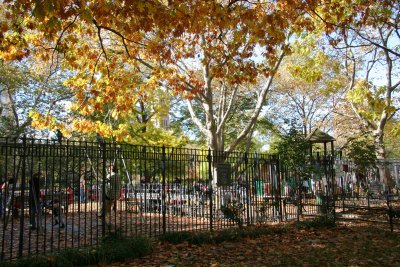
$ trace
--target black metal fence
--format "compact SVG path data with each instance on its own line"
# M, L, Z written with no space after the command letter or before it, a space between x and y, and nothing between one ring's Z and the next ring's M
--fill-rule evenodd
M98 245L100 239L109 232L118 230L128 236L145 235L152 237L168 232L213 230L241 225L249 225L300 219L309 216L333 214L335 218L346 220L355 214L347 203L356 203L337 189L334 177L333 159L329 157L316 157L311 161L321 170L309 179L298 181L295 172L279 164L278 158L263 154L234 152L229 154L207 150L141 146L98 142L37 140L24 138L16 140L0 139L0 174L2 178L0 209L0 248L2 261L24 256L54 252L64 249ZM393 206L393 214L398 210Z

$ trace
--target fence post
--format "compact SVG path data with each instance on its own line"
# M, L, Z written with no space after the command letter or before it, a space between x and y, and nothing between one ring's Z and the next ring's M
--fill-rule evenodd
M166 178L165 169L166 159L165 146L163 146L162 149L162 221L163 225L162 226L163 234L167 233L166 232L166 180L165 182Z
M282 207L283 203L282 198L282 191L281 178L279 164L279 155L275 158L274 156L275 165L276 169L275 170L274 176L276 176L278 193L277 198L279 204L278 209L279 207L279 215L280 213L279 220L281 222L283 222L283 211ZM271 169L273 165L274 164L271 164Z
M209 178L209 183L210 189L209 193L210 207L209 211L210 213L210 229L212 232L213 228L213 196L214 192L213 185L212 164L212 161L211 150L209 147L207 159L208 161L208 166L209 174L208 172ZM207 190L206 191L207 193Z
M246 175L246 184L247 182L246 191L246 215L247 225L250 225L250 189L249 191L250 185L250 179L248 171L248 154L249 153L245 152L244 156Z
M390 192L390 187L386 196L386 201L388 208L388 216L390 227L391 232L393 232L393 221L394 211L391 204L391 196L389 192Z
M332 197L333 218L334 224L336 221L336 211L335 194L335 174L334 167L335 159L334 155L331 155L330 158L330 165L331 181L331 187Z
M324 168L324 174L326 179L326 183L327 183L325 187L325 195L326 203L322 203L326 205L325 206L324 208L326 212L325 213L325 218L328 219L329 212L330 212L329 208L330 198L330 180L328 176L328 171L327 166L328 160L327 162L326 154L323 155L322 160Z
M25 200L26 179L26 160L27 154L26 156L27 144L26 135L24 135L22 139L23 144L22 159L22 170L21 174L22 178L21 185L21 206L20 225L19 242L19 246L18 257L20 258L22 257L24 240L24 214L25 204L24 206ZM15 177L14 182L14 186L15 186L17 178L18 177Z
M101 145L102 159L102 191L101 198L102 196L101 202L102 200L101 210L102 230L102 234L103 238L105 235L106 225L106 211L105 202L106 198L105 193L106 185L107 173L106 160L107 162L106 153L106 143L104 139L100 144Z
M2 214L3 220L2 238L1 249L1 254L0 261L2 261L4 260L5 240L5 234L6 228L8 221L8 217L5 211L3 215ZM8 164L8 138L6 138L5 141L5 146L6 150L5 155L4 161L5 159L5 164L4 173L7 180L8 178L8 168L7 170ZM11 203L15 202L14 201L15 186L14 185L12 190L11 197ZM5 204L3 200L3 197L2 196L0 200L2 203L1 208L2 210ZM1 147L1 150L3 150L3 147Z

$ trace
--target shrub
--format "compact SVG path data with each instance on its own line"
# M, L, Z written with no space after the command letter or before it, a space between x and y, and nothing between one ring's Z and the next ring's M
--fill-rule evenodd
M243 238L248 237L254 238L266 235L286 233L288 229L284 227L275 227L271 228L267 227L246 227L248 228L234 229L227 229L219 231L209 232L173 232L167 233L159 237L159 240L175 244L186 242L193 244L221 243L226 241L230 242L234 242L239 241Z
M226 204L221 206L221 211L224 215L225 218L230 220L234 222L241 228L243 227L243 223L242 214L243 214L245 210L244 206L241 202L236 200L232 200Z
M221 243L227 241L238 241L243 235L242 231L240 230L231 230L227 229L229 230L222 230L215 233L217 234L213 237L213 241L216 243Z
M128 238L123 236L120 232L113 232L104 237L98 247L79 249L70 249L64 250L59 253L47 255L42 255L26 258L13 262L4 262L0 263L0 267L32 267L44 267L48 266L57 267L82 266L93 265L101 262L105 263L109 263L113 261L119 261L132 258L139 258L152 252L152 244L149 238L143 237Z
M210 243L212 238L210 232L189 232L185 231L183 232L172 232L166 233L163 235L159 237L159 240L170 243L175 244L183 243L184 242L188 242L192 244L201 244Z
M142 237L131 238L117 237L110 237L99 246L97 254L100 262L105 262L120 261L125 259L141 257L148 254L152 252L152 246L151 242L148 238Z
M60 267L73 267L74 265L68 260L63 257L59 257L59 256L55 254L53 255L41 255L28 257L14 262L4 262L0 263L0 267L33 267L41 267L45 266Z
M160 240L163 241L174 244L177 244L182 243L186 241L190 241L193 235L193 233L185 231L181 232L168 232L159 237Z
M311 220L301 221L302 222L297 222L296 226L299 228L331 228L336 226L336 224L334 220L329 216L320 216Z
M85 266L97 263L98 261L98 253L96 249L97 248L87 248L85 249L69 249L61 251L58 255L59 260L60 259L67 259L72 265L73 266Z

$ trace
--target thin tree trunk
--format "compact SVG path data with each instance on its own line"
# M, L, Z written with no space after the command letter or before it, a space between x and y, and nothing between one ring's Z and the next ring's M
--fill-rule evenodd
M378 160L378 165L379 175L380 181L384 183L386 188L386 190L388 190L394 187L394 182L390 174L388 167L385 163L386 159L385 147L384 142L384 136L383 131L381 131L377 130L374 135L374 140L376 151L376 156Z

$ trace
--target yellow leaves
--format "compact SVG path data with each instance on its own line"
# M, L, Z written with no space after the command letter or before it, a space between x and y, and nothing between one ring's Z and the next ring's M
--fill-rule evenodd
M84 134L88 134L97 133L101 136L106 138L110 138L113 136L113 132L112 128L109 124L101 122L102 121L94 121L86 119L77 119L73 121L73 130Z
M158 86L158 77L154 75L153 76L149 78L146 82L146 87L149 88L153 88Z
M118 127L118 129L114 131L113 135L114 135L117 142L127 141L128 133L128 126L125 124L120 124Z
M95 133L105 138L114 138L117 142L126 141L129 139L128 125L124 124L120 124L115 130L110 124L96 120L96 121L85 119L75 119L72 125L72 131L82 133L88 135Z
M95 124L93 121L80 119L77 119L73 121L73 129L78 132L80 132L86 134L90 133L95 132L95 127L94 129Z
M348 92L346 96L347 98L348 99L352 101L353 103L360 104L360 105L372 99L372 94L370 90L369 89L369 85L365 80L361 80L357 82L357 83L354 87L354 89Z
M398 123L394 123L396 124L392 127L391 134L396 137L400 137L400 122L396 122Z
M91 10L85 9L80 13L80 17L85 21L89 23L91 23L93 19L93 17L90 11Z
M138 11L142 13L146 11L144 10L147 10L146 4L145 3L141 1L137 1L137 9L140 10Z
M111 126L98 121L96 121L95 126L95 132L104 137L109 138L112 136L112 130Z
M373 120L380 119L381 115L384 111L388 114L392 114L396 109L395 107L387 103L385 98L386 88L385 86L377 87L372 85L363 80L360 81L358 81L353 90L349 91L346 96L346 98L357 106L358 112L368 119Z
M41 130L42 129L46 129L53 130L60 129L64 128L62 123L58 123L56 118L52 116L48 113L44 115L41 114L34 110L29 112L29 117L33 119L32 120L31 126L34 128Z
M184 136L178 136L174 133L171 131L169 131L149 125L146 132L147 133L143 133L142 138L146 139L145 140L148 145L160 146L165 145L165 146L180 147L185 145L188 141L186 137Z
M29 51L25 51L20 49L17 47L11 47L6 51L0 51L0 59L7 60L5 61L17 60L21 60L27 55L29 55Z

